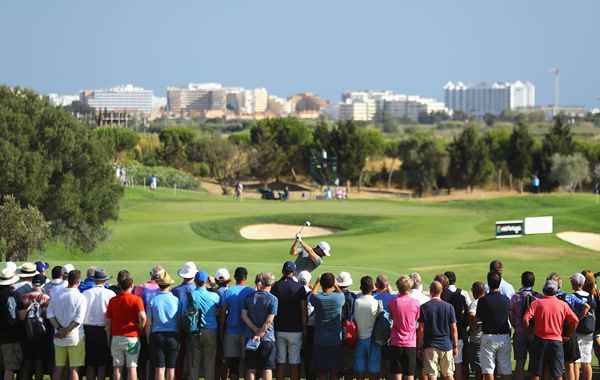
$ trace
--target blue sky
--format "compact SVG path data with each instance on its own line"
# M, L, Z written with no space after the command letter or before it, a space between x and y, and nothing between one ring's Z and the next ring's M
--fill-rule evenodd
M336 101L342 91L353 89L392 89L399 92L442 98L442 86L449 80L532 80L537 88L537 104L552 103L552 79L548 69L557 66L561 68L561 104L597 106L600 95L600 27L597 20L600 13L600 1L532 0L301 0L191 0L187 1L113 0L92 1L70 0L43 1L41 0L0 1L0 83L30 87L42 92L74 93L82 89L104 87L130 82L164 94L166 86L208 81L248 87L265 86L274 94L285 96L301 91L312 91Z

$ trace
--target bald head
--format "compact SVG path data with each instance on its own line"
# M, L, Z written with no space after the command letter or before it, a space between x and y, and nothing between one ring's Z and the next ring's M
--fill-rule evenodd
M443 289L443 285L438 281L433 281L430 286L430 296L433 297L439 297L441 294Z

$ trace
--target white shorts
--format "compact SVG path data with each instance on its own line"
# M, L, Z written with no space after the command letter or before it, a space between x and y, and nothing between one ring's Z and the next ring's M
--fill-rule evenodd
M587 364L592 362L593 342L593 333L588 334L584 334L576 333L575 338L578 344L580 352L580 359L577 360L576 363L583 363Z
M463 362L463 355L464 343L462 339L459 339L457 345L458 353L454 358L454 363L457 364L462 364Z
M276 332L277 360L277 364L284 364L297 365L301 363L302 334L301 332Z
M511 358L512 348L510 335L499 335L483 334L481 338L480 357L481 374L494 374L497 362L499 376L500 375L512 375L512 365Z
M138 337L114 336L113 335L111 345L111 353L113 360L113 366L116 367L137 368L138 359L140 348L140 343Z

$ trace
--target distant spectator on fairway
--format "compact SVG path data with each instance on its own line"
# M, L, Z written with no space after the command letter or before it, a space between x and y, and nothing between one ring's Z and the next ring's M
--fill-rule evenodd
M515 293L514 287L503 278L502 279L499 290L500 294L504 295L510 300ZM503 263L499 260L494 260L490 262L489 269L490 272L498 272L502 278L504 268ZM489 292L489 289L486 284L486 292Z
M290 249L290 256L298 256L295 261L296 267L296 276L300 271L305 271L311 272L321 265L325 256L331 256L331 248L328 242L323 241L319 243L314 247L312 247L304 242L301 236L297 236ZM302 248L298 251L298 245Z
M419 303L419 305L422 305L430 300L430 297L426 295L423 291L423 287L422 278L420 274L416 272L414 272L409 275L412 283L412 288L409 293L409 297L416 299Z

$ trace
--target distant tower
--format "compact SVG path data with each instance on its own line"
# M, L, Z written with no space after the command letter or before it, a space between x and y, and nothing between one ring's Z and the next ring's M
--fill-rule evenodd
M560 87L559 89L560 81L560 72L559 68L552 68L550 71L551 74L553 74L555 79L554 84L554 99L553 112L553 116L557 116L559 112L559 101Z

